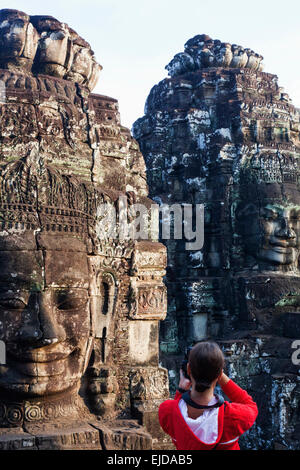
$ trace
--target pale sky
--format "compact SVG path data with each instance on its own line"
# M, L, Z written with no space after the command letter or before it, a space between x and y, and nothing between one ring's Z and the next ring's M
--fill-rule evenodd
M197 34L207 34L213 38L250 48L264 57L264 71L276 74L279 78L279 83L291 97L295 106L300 107L300 0L294 0L210 0L52 0L43 4L42 0L0 0L0 7L18 9L32 15L44 14L53 16L72 27L79 34L90 43L98 61L103 67L99 81L94 92L114 97L119 100L119 104L122 124L130 128L135 120L143 115L145 100L154 85L167 76L167 72L164 68L176 53L183 51L185 42Z

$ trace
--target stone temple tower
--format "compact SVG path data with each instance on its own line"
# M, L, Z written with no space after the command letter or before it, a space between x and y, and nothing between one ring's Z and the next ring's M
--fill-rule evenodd
M165 273L166 257L165 247L154 238L134 238L121 233L120 227L130 223L129 209L137 203L149 206L144 159L129 131L121 125L117 100L92 93L101 69L89 44L66 24L48 16L30 16L17 10L0 10L0 82L1 88L0 123L0 339L6 350L6 361L0 364L0 449L149 449L164 445L164 436L158 424L157 410L159 403L169 396L167 371L159 366L158 343L158 324L166 315L166 289L162 280ZM115 232L110 231L113 221Z
M145 115L134 123L133 131L146 161L150 196L160 204L204 204L204 247L200 250L187 250L181 239L162 240L168 251L167 283L168 291L168 314L161 326L161 355L163 363L169 370L172 392L178 380L178 371L185 348L193 343L209 337L222 344L226 356L229 375L254 396L258 404L259 412L256 424L243 439L243 448L266 449L297 449L300 444L299 412L300 386L299 377L300 313L300 274L299 270L300 228L300 166L299 115L288 96L278 84L276 76L262 71L262 57L249 49L215 40L206 35L198 35L186 42L184 52L176 55L166 67L170 76L153 87L146 102Z

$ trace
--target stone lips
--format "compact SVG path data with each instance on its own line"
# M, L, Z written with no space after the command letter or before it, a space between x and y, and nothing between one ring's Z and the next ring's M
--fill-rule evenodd
M17 10L3 9L0 13L0 67L15 70L20 68L29 73L50 75L72 81L86 87L91 91L96 85L102 67L97 63L93 52L89 44L67 25L50 16L31 16Z
M215 67L238 68L247 68L256 71L262 71L263 67L262 64L263 57L252 50L235 44L224 43L219 40L213 40L208 36L203 34L196 36L188 41L185 45L184 52L176 54L169 64L165 67L171 77L179 76L185 73L207 68Z

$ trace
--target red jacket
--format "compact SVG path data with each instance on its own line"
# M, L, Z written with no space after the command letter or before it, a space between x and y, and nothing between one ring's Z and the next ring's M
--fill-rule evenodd
M177 390L174 400L170 399L163 402L159 408L159 421L162 428L171 438L177 450L211 450L217 445L216 450L239 450L238 438L253 425L256 419L258 412L257 406L250 395L231 380L221 388L232 403L226 401L225 412L223 404L219 409L218 414L218 437L215 443L207 444L201 441L190 429L182 415L178 405L181 395Z

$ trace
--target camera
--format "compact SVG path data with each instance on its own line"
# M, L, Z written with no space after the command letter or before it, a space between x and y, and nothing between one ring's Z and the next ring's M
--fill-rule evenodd
M189 380L191 380L187 372L187 364L189 360L189 356L191 349L192 351L193 346L188 346L185 351L184 358L181 365L181 370L182 370L185 377Z

